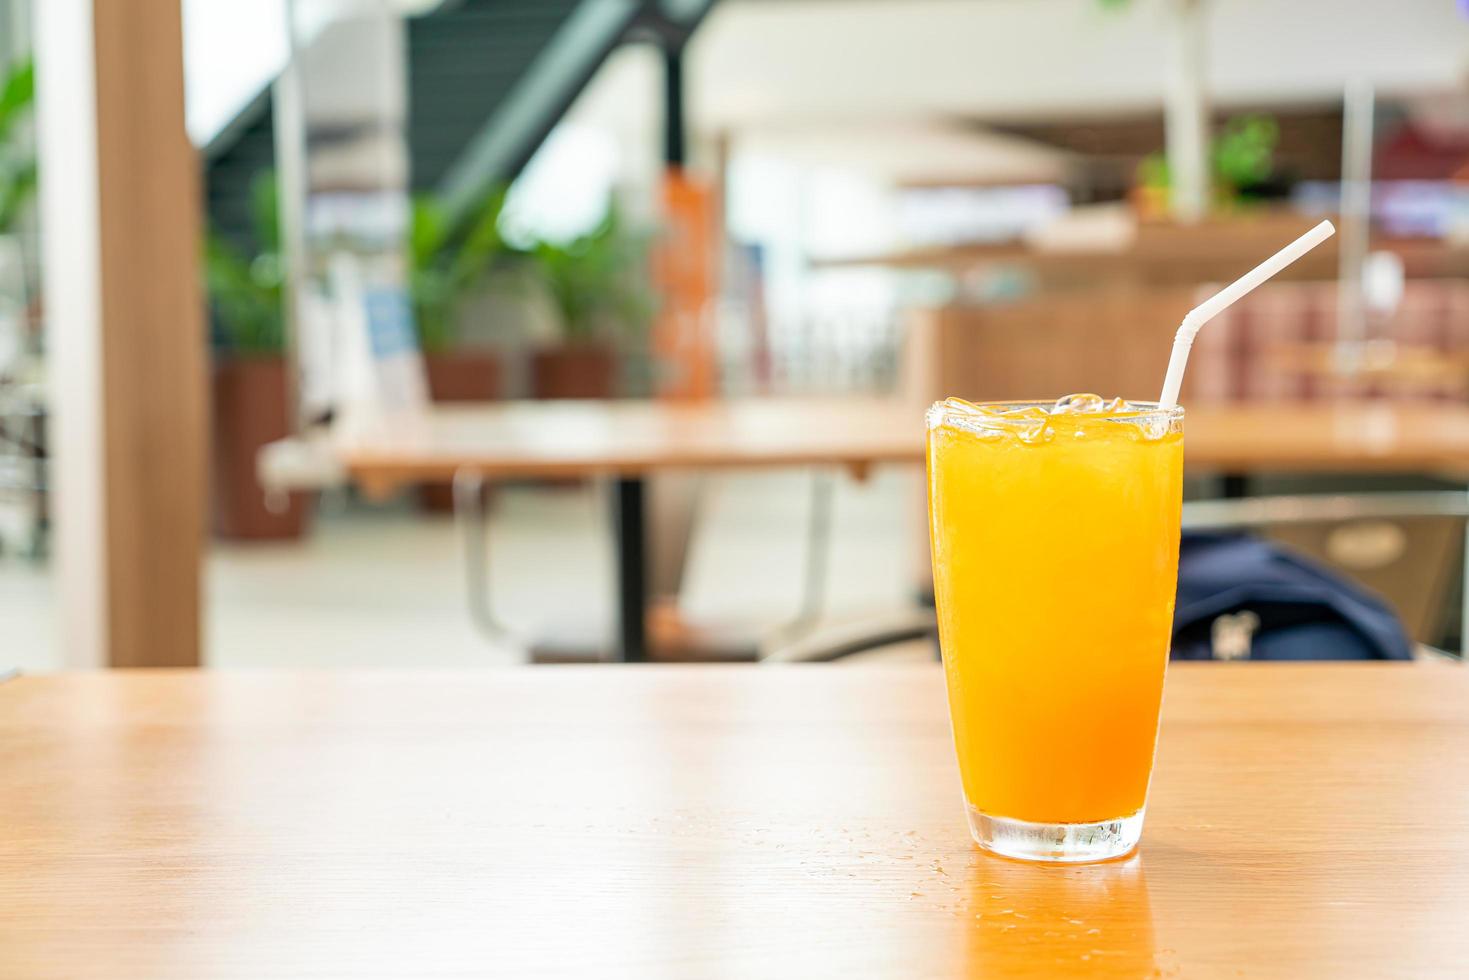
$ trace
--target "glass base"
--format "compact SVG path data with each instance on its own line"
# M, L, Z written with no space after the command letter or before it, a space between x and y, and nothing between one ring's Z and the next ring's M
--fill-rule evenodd
M970 805L966 805L970 829L974 839L982 849L1004 856L1021 860L1062 863L1098 862L1122 857L1134 851L1140 839L1144 818L1143 809L1123 818L1091 823L1041 823L987 815Z

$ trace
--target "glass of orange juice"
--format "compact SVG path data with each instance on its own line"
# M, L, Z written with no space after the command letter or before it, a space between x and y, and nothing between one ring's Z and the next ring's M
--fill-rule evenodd
M1106 860L1132 851L1140 838L1153 760L1176 588L1183 452L1183 410L1083 395L1048 403L1017 402L979 405L951 398L928 411L929 500L936 601L955 743L972 834L982 848L1014 858L1066 862Z

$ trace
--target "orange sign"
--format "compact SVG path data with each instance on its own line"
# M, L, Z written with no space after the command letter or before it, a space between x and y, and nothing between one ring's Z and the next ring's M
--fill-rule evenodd
M714 332L714 302L717 253L715 195L710 188L676 168L668 169L663 184L664 233L653 253L653 273L661 295L661 307L653 329L652 346L658 373L657 389L660 397L675 400L698 400L712 398L717 388L717 356Z

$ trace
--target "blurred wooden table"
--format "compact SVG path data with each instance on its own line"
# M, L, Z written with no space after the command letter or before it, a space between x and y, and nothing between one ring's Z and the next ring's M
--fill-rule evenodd
M1217 470L1248 474L1260 472L1372 472L1427 473L1461 476L1469 472L1469 404L1368 401L1364 402L1259 403L1185 407L1185 466L1199 470Z
M1303 977L1461 976L1469 957L1469 753L1469 675L1453 665L1207 665L1171 667L1157 772L1141 852L1117 864L1067 868L1026 866L978 853L964 828L939 668L709 667L519 669L468 674L123 672L20 678L0 685L0 976L180 979L322 976L873 977L1054 976Z
M382 428L336 449L348 475L371 494L386 494L410 483L447 481L465 473L489 481L523 478L612 477L617 544L619 651L623 660L645 660L648 601L643 477L656 471L805 466L842 467L861 476L875 465L924 462L924 404L869 397L728 400L694 405L643 401L512 402L468 406L440 405L425 415ZM1378 471L1452 473L1469 471L1469 406L1401 403L1205 405L1187 410L1184 459L1190 468L1244 475L1259 471Z
M337 449L346 473L369 494L388 494L406 484L452 480L498 481L527 478L610 477L616 550L617 610L616 655L627 662L649 659L647 628L650 609L644 477L658 471L822 465L844 467L861 474L874 464L922 459L922 408L904 408L882 399L774 398L688 403L624 400L600 401L516 401L467 406L436 406L424 415L399 419ZM480 544L472 541L466 546L472 612L481 624L493 618L481 601L485 574L477 563ZM482 529L481 498L476 490L473 523Z
M436 407L421 420L388 427L340 449L341 458L352 478L370 492L388 493L407 483L449 480L466 467L494 479L639 475L664 470L834 465L859 471L885 463L922 463L924 456L924 407L887 398L740 399L689 405L636 401L522 402ZM1186 464L1192 467L1246 472L1272 470L1469 471L1469 405L1366 402L1215 405L1188 407L1185 425Z
M874 464L922 460L924 407L875 397L733 399L698 404L635 400L531 401L435 406L426 416L392 423L342 447L339 454L353 480L369 492L388 493L407 483L450 480L462 469L472 469L491 479L588 477L593 476L635 477L662 470L696 470L817 465L839 465L861 470Z

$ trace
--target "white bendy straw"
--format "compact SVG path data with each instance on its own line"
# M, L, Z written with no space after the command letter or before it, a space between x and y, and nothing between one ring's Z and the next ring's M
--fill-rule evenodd
M1324 220L1294 241L1188 313L1184 318L1176 334L1159 404L1162 409L1174 408L1177 404L1187 360L1193 341L1202 326L1232 304L1333 235L1336 230L1329 220Z

